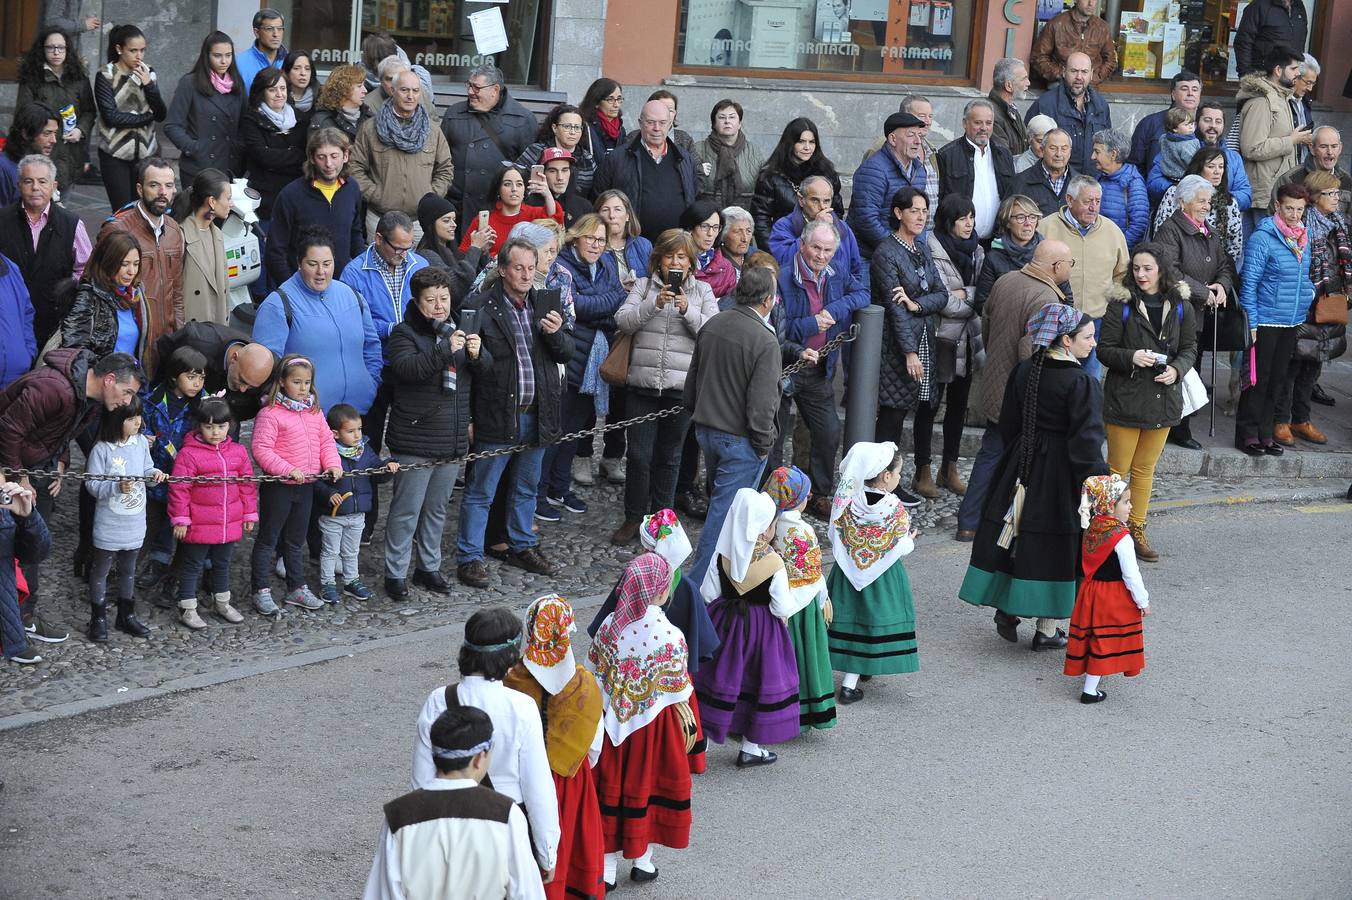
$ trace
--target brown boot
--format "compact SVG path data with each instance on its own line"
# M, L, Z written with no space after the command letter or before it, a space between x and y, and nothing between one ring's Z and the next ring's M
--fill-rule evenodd
M916 465L916 470L911 489L918 495L927 499L936 499L939 495L938 487L932 477L930 464Z
M941 468L938 486L946 489L960 496L966 495L967 484L961 479L956 462L945 462Z
M1146 535L1146 526L1142 524L1129 523L1129 529L1135 544L1135 551L1139 560L1147 562L1157 562L1160 558L1160 554L1151 547Z
M641 524L639 521L625 520L622 525L613 532L610 538L610 542L614 545L621 546L629 544L637 538Z
M1291 426L1291 433L1295 436L1312 443L1322 445L1327 443L1327 437L1315 427L1311 421L1300 423L1293 423Z
M1273 425L1273 437L1276 442L1284 446L1293 446L1295 442L1292 432L1292 428L1290 424L1286 423L1278 423Z

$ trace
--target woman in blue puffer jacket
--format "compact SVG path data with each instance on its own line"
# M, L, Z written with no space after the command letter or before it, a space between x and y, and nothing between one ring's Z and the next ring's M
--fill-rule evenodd
M1275 196L1276 215L1262 220L1245 245L1240 301L1248 317L1256 380L1240 397L1236 418L1236 446L1249 455L1281 455L1284 449L1272 439L1277 391L1284 382L1294 349L1298 326L1304 322L1314 296L1310 273L1312 252L1303 222L1309 194L1301 183L1281 185Z
M1101 215L1117 224L1123 233L1129 249L1144 240L1150 221L1150 205L1146 183L1136 166L1126 161L1130 152L1130 141L1123 133L1114 129L1105 129L1094 133L1092 158L1098 170L1096 177L1102 189Z

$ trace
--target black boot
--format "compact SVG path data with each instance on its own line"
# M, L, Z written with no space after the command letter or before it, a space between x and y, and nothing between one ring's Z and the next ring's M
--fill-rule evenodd
M136 637L147 637L150 633L150 629L136 616L134 611L135 603L134 599L117 599L117 613L115 621L115 628Z
M87 635L90 641L99 643L108 642L107 616L106 601L95 604L91 602L91 618L88 628Z

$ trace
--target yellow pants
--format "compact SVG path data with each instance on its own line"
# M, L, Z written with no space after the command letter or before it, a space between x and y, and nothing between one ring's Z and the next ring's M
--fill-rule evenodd
M1170 428L1148 429L1131 428L1107 424L1108 463L1112 472L1129 481L1131 488L1132 512L1130 518L1131 524L1141 525L1145 523L1151 497L1155 467L1163 451Z

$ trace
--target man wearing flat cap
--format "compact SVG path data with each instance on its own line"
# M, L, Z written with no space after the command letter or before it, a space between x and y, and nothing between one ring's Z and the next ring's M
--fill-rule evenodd
M881 149L861 164L854 174L852 198L846 221L855 232L862 257L866 260L870 259L875 248L892 233L889 224L891 198L902 187L912 187L934 197L939 185L928 183L930 179L937 179L937 174L927 168L924 157L925 123L912 113L898 112L887 117L883 129L885 141ZM935 203L929 205L930 224L932 228Z

